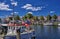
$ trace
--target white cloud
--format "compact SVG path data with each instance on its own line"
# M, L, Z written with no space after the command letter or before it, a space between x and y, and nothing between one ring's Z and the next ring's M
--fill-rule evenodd
M41 9L46 7L44 7L40 6L42 7L37 7L30 5L32 4L27 4L21 7L22 8L23 8L27 10L38 11L39 10L43 10Z
M8 11L13 10L9 8L9 5L7 5L4 3L0 3L0 10L6 10Z
M55 11L50 11L50 13L55 13Z
M31 4L27 4L22 7L23 8L27 8L33 6Z
M17 2L13 2L15 1L11 2L12 5L17 6Z
M13 1L15 0L11 0L9 1Z
M17 6L17 3L19 2L12 0L10 0L12 5Z
M12 14L18 14L18 12L15 12L10 14L14 15Z
M28 12L28 13L33 14L32 12Z
M25 9L29 10L29 9L33 11L43 10L42 9L41 7L28 7Z

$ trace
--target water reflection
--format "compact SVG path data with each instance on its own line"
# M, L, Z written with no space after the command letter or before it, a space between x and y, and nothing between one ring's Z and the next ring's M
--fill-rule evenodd
M36 25L35 27L36 35L36 39L60 39L60 27L58 26L44 26Z

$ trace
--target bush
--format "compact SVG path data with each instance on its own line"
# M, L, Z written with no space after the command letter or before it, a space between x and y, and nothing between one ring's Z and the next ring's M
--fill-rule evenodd
M58 22L54 22L53 25L58 25Z

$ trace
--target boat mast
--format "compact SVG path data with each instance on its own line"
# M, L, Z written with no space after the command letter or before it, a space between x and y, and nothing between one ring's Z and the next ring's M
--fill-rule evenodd
M14 26L17 34L16 37L18 39L20 39L20 30L16 30L16 26ZM14 23L14 13L15 15L14 10L14 6L16 6L15 2L14 1L12 2L13 8L13 14L12 12L13 18L13 25Z
M13 10L11 14L12 15L13 26L8 26L11 27L12 33L16 33L16 26L15 26L14 21L16 21L14 20L14 15L16 14L14 13L14 7L17 6L17 2L14 1L11 1L11 5L12 5ZM13 27L14 26L14 27Z
M13 18L13 25L14 23L14 7L15 5L12 1L13 11L12 13L11 13L13 17L12 20Z

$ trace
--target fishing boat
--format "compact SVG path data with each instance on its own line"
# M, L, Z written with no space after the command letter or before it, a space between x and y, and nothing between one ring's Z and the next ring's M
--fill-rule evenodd
M13 7L13 12L11 13L12 15L12 21L8 22L10 23L5 24L1 23L3 24L0 24L0 34L4 34L4 39L16 39L17 32L21 33L19 34L22 39L26 39L30 39L35 36L35 30L33 28L27 27L31 25L29 25L26 23L25 23L22 25L21 26L18 20L18 23L14 21L17 21L14 19L15 13L14 14L14 9L16 5L15 2L12 2L11 4ZM27 35L27 36L26 37L26 35ZM27 37L28 37L29 38L27 38Z
M29 26L27 29L26 25L28 24L22 25L18 24L14 22L10 22L9 24L1 24L0 28L0 32L1 34L5 33L4 38L5 39L16 39L17 32L16 31L18 30L20 34L20 38L25 39L32 39L30 38L35 37L35 30ZM14 24L13 25L13 23L14 23Z

